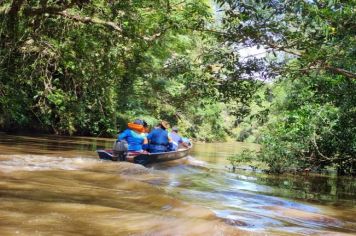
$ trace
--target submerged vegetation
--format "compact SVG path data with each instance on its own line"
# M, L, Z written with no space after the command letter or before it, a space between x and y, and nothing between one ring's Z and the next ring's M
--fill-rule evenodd
M238 1L219 0L215 2L192 0L96 1L74 0L55 1L49 0L3 0L0 7L0 126L1 130L36 130L61 134L108 136L114 135L118 128L122 129L129 120L139 117L154 125L162 118L180 126L183 134L199 140L210 141L231 139L261 143L260 152L244 154L244 160L251 159L265 162L272 172L283 172L293 170L322 170L326 168L336 168L339 174L356 174L356 94L355 1L330 0L326 1L262 1L258 0Z

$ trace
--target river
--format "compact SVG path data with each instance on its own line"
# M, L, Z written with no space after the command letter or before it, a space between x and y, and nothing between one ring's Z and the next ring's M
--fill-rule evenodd
M356 184L353 178L305 174L277 176L252 171L242 170L232 173L228 171L226 157L245 148L257 148L253 144L233 143L195 144L190 156L180 160L152 165L147 168L139 165L123 162L100 161L94 150L112 145L113 139L78 137L11 135L0 132L0 235L356 235Z

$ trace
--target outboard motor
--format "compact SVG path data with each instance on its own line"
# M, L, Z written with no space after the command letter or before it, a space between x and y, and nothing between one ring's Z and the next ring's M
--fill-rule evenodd
M128 143L124 140L120 141L115 141L113 147L113 155L112 160L115 161L125 161L128 153Z

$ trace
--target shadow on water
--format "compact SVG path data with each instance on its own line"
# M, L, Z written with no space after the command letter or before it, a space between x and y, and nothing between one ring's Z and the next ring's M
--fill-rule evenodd
M288 174L277 176L260 173L244 171L239 169L236 173L236 179L244 179L248 178L250 182L253 182L262 185L273 187L273 194L277 196L287 197L297 199L314 203L327 204L338 206L354 206L356 203L356 183L353 177L345 177L329 176L313 174L302 174L294 175Z
M151 165L146 168L136 164L101 161L96 158L95 149L112 146L112 139L105 139L51 136L23 136L0 134L0 223L0 235L128 235L246 235L250 234L287 235L356 235L355 183L353 179L330 177L318 175L300 176L289 175L281 176L268 175L261 173L239 170L235 173L228 172L226 157L245 148L259 148L254 145L237 143L196 144L190 156L180 160Z
M65 153L70 156L77 156L78 153L83 154L88 154L92 156L95 150L107 148L112 146L112 140L108 139L99 138L73 137L66 137L54 135L41 135L31 136L25 135L21 136L15 135L7 135L3 133L0 133L0 147L3 146L3 154L17 154L21 153L30 154L57 154Z
M233 153L237 153L246 148L252 149L256 149L255 144L226 143L217 145L204 144L204 147L199 147L194 153L195 157L205 161L209 164L224 166L224 173L230 173L230 177L239 180L252 182L262 186L268 186L273 187L273 193L268 191L268 194L273 194L277 196L287 197L297 199L318 203L329 204L327 203L338 205L343 204L346 206L351 206L356 205L356 182L354 177L340 177L333 175L310 174L302 173L294 174L276 175L268 174L261 172L238 169L233 173L227 171L228 162L226 160L227 157ZM207 159L205 154L206 150L209 150L209 158ZM201 148L204 152L199 152ZM207 148L206 146L212 146Z

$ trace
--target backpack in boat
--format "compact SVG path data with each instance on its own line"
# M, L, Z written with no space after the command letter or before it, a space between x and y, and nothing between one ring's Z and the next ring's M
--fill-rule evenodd
M128 143L124 140L120 141L115 141L113 147L113 155L112 160L115 161L125 161L128 153Z

